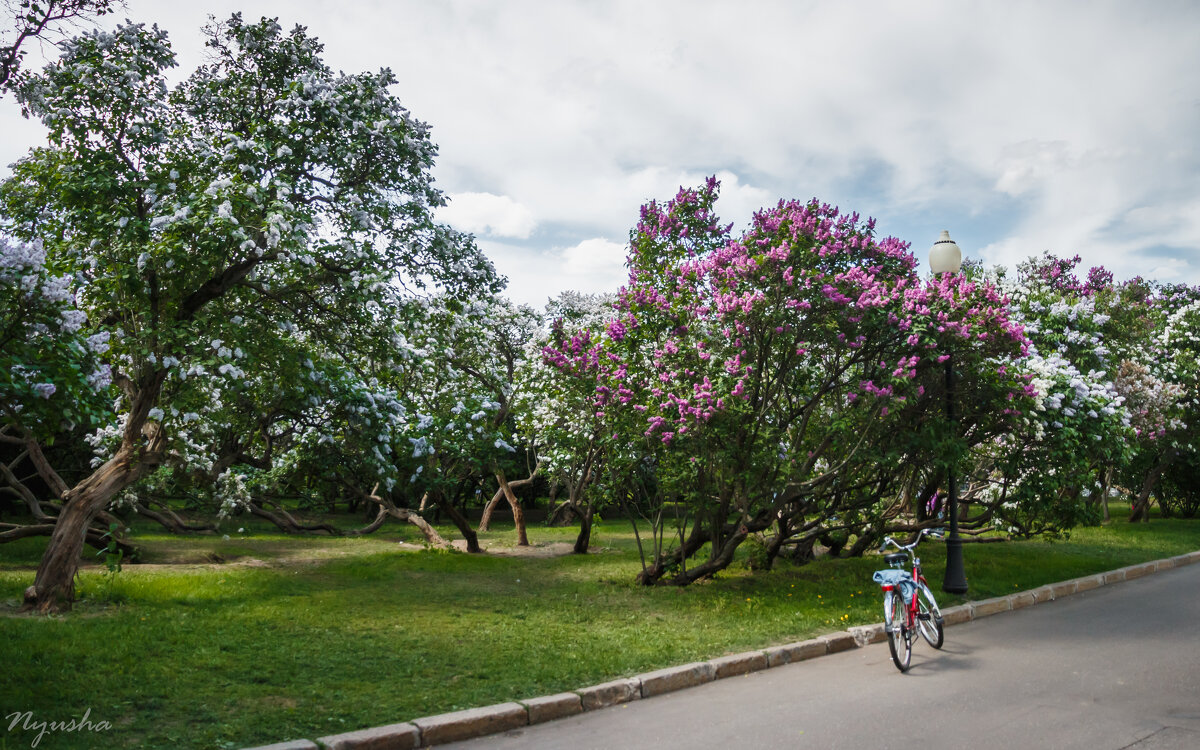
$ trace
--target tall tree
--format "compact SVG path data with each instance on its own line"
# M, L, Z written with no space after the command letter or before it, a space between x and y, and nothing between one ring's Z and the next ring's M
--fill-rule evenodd
M163 73L176 62L164 32L135 23L87 34L66 45L63 57L21 86L19 101L50 128L49 144L20 161L2 190L4 219L11 233L26 240L41 239L51 262L81 280L80 299L93 322L111 334L113 377L121 392L116 439L106 461L66 493L63 510L25 602L43 612L69 606L84 528L115 496L162 462L172 435L183 427L162 396L167 383L195 376L238 378L254 365L257 348L274 332L311 342L324 352L339 353L388 309L425 290L493 292L500 282L472 241L433 221L432 209L444 202L429 174L436 151L426 125L414 119L387 88L397 81L389 70L351 75L333 72L321 60L322 46L300 26L286 33L274 19L248 23L239 14L205 29L211 60L171 91Z

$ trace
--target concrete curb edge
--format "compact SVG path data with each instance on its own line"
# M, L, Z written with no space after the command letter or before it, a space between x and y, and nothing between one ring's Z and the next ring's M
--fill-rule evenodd
M317 738L316 742L304 739L253 747L245 750L410 750L507 731L530 725L700 685L709 682L803 661L885 640L882 625L865 625L828 633L806 641L780 645L658 670L550 696L544 696L415 719L406 722ZM1137 564L990 599L965 603L943 610L945 625L949 626L1066 597L1116 583L1199 562L1200 550L1168 558Z

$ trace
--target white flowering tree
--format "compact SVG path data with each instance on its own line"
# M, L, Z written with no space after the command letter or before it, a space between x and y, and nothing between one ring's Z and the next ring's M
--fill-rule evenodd
M1173 286L1164 288L1160 295L1160 304L1166 316L1165 325L1157 338L1155 349L1170 363L1179 391L1180 424L1175 436L1173 460L1165 469L1161 479L1161 492L1157 493L1160 507L1164 515L1195 516L1200 513L1200 442L1196 434L1200 424L1200 390L1196 387L1200 379L1200 287Z
M1097 505L1088 498L1105 496L1113 467L1124 465L1129 456L1129 442L1133 435L1124 399L1115 384L1118 359L1113 350L1126 347L1120 322L1113 319L1112 310L1128 303L1103 269L1094 269L1083 282L1073 272L1080 258L1060 259L1048 254L1021 263L1014 279L1001 275L1001 284L1028 339L1027 355L1011 365L1028 383L1032 402L1011 407L1022 411L1012 431L977 446L972 477L964 496L990 509L994 526L1021 537L1044 532L1057 533L1092 518Z
M49 535L53 530L55 503L68 488L41 447L61 434L77 433L105 420L109 411L111 371L99 358L108 350L108 333L89 333L87 316L75 303L76 280L69 274L56 274L46 267L46 253L39 243L23 244L0 236L0 444L4 458L0 463L0 491L23 502L35 524L0 524L0 542L35 535ZM86 532L88 542L103 547L106 528L89 527ZM36 476L41 485L27 481ZM47 488L51 498L40 495Z
M1161 508L1169 509L1175 497L1163 500L1159 482L1166 476L1165 490L1186 496L1191 488L1185 478L1197 462L1194 437L1195 425L1200 422L1197 406L1200 402L1196 387L1197 361L1200 350L1200 290L1168 286L1149 301L1156 330L1138 353L1122 364L1117 383L1127 398L1136 434L1134 457L1123 474L1133 496L1131 522L1149 521L1151 502L1157 494Z
M406 482L422 499L422 506L432 501L460 530L470 551L479 551L477 533L455 501L469 499L475 489L490 485L493 477L498 488L486 508L478 530L485 530L492 508L506 498L514 514L518 545L528 545L523 512L514 490L532 482L537 470L535 462L516 436L513 422L518 369L526 353L526 343L536 332L539 319L533 310L494 296L483 296L468 304L446 297L437 297L405 318L400 339L417 354L396 363L389 382L412 396L413 435L397 454L397 460L416 462Z
M237 15L207 28L209 62L172 90L163 74L175 61L164 32L135 23L85 35L68 44L61 59L22 85L19 101L49 127L49 144L21 160L0 192L6 230L26 241L42 240L50 266L86 280L79 303L97 327L111 334L108 356L121 397L117 407L118 438L100 466L71 487L33 585L26 592L27 604L44 612L69 606L84 528L115 496L162 463L180 423L163 396L166 385L185 376L236 378L254 368L265 335L295 336L334 361L355 337L372 330L384 310L423 290L492 291L498 283L494 271L471 241L432 221L432 209L444 201L428 175L436 152L426 125L412 118L387 88L396 81L389 71L351 75L333 72L320 60L321 45L300 27L285 33L273 19L251 24Z

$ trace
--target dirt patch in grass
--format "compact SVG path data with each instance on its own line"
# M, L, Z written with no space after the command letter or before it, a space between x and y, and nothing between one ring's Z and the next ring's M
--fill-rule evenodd
M504 546L496 544L490 545L484 544L480 545L485 554L507 557L538 558L552 558L570 555L574 553L574 544L570 542L545 542L541 543L532 543L526 546ZM455 540L450 543L454 549L465 553L467 547L465 540ZM602 552L605 548L593 547L589 549L589 554L596 554Z

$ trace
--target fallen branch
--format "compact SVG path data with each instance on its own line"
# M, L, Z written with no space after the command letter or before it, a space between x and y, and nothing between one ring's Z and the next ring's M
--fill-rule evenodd
M324 523L312 524L302 524L292 516L279 504L275 504L275 511L270 511L253 502L247 502L246 506L252 515L268 520L286 533L295 533L299 534L316 531L324 531L334 536L340 536L342 532L332 525Z
M216 524L189 524L167 507L165 503L157 503L163 511L158 512L134 500L132 507L138 514L156 521L172 533L215 533L217 529Z

